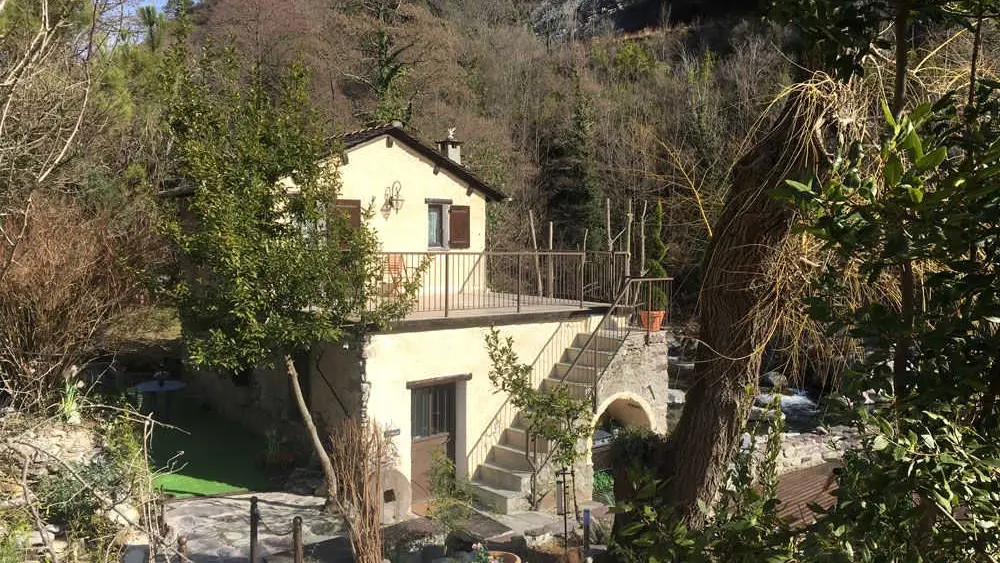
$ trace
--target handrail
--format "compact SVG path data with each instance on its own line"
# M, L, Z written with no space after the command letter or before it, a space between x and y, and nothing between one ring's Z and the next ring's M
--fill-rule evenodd
M566 379L590 348L592 343L606 323L609 318L613 316L625 296L629 294L633 284L652 284L658 282L672 282L673 278L668 277L644 278L630 278L625 278L625 283L613 302L590 335L581 347L579 352L559 379L559 383L564 383ZM608 366L603 366L595 374L591 392L594 408L596 411L597 386ZM624 336L621 340L622 344L628 338L632 328L630 324L626 321ZM595 371L598 365L595 361ZM612 352L617 354L617 349Z
M631 286L632 278L626 278L624 286L620 291L611 305L598 323L596 328L592 331L588 338L580 348L580 352L574 359L567 370L562 375L559 379L559 383L564 383L569 374L577 364L584 353L589 347L599 331L606 321L619 305L622 299L628 292Z

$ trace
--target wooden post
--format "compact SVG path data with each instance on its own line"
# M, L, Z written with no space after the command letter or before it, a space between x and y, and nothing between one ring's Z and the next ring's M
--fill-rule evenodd
M610 198L606 198L605 205L606 205L605 214L605 231L607 242L608 250L609 254L614 252L614 244L611 229L611 202Z
M250 513L250 563L258 563L258 529L260 517L258 506L258 498L254 495L250 500L251 504Z
M533 211L529 209L529 222L531 233L534 255L535 266L537 275L537 291L540 298L543 294L543 289L542 276L538 252L538 247L535 229L535 225Z
M628 201L628 207L626 225L626 236L625 234L626 243L624 271L624 283L628 287L622 288L628 291L630 287L631 271L631 256L632 258L631 248L632 226L634 218L633 200L630 198ZM630 302L630 296L627 292L624 298L624 303L627 304Z
M547 273L548 281L547 293L550 298L554 296L554 259L555 257L553 253L554 249L554 242L553 221L548 221L548 245L549 255L547 261Z
M583 243L579 276L579 292L580 308L583 308L584 301L585 287L586 280L585 279L585 273L587 240L589 233L589 228L585 228L583 239Z
M296 516L293 520L293 534L294 556L294 563L304 563L304 552L302 536L302 517Z
M629 198L628 205L626 228L626 246L625 250L626 254L625 269L625 277L626 279L630 278L631 270L631 246L632 226L634 217L633 208L633 201Z
M648 201L643 201L643 208L640 223L640 262L639 267L640 277L645 275L646 271L646 238L645 233L647 212L648 206Z

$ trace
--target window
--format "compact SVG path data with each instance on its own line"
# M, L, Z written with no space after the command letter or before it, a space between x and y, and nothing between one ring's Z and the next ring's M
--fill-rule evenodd
M416 388L411 390L411 434L414 439L454 432L455 383Z
M444 205L440 204L428 204L428 246L435 248L444 248Z

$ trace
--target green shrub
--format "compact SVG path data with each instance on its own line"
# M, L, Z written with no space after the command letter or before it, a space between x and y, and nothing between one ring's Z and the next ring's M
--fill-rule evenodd
M72 463L41 479L37 492L44 515L48 519L65 525L72 536L87 540L95 540L113 531L111 524L103 517L109 507L92 490L82 485L81 480L97 491L106 501L116 505L128 501L132 495L139 471L145 466L140 463L142 456L142 448L140 439L132 423L124 418L116 418L105 423L102 429L102 453L88 463Z
M30 532L30 526L25 518L20 513L8 512L0 514L0 563L22 563L27 557L27 539Z
M603 470L595 473L593 479L593 493L594 499L609 506L615 506L614 487L614 478L611 471Z
M429 473L430 487L432 497L429 508L429 516L443 527L448 534L465 526L472 513L471 503L473 499L473 494L469 485L456 477L455 463L442 451L438 450L434 452Z

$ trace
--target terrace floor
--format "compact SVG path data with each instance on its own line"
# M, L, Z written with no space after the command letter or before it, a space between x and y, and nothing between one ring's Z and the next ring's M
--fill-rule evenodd
M419 320L449 318L473 318L478 317L568 312L606 308L609 304L593 301L583 301L531 295L521 295L519 303L517 295L491 292L472 295L453 294L447 296L447 311L445 307L445 294L425 294L418 296L415 308L405 320Z

